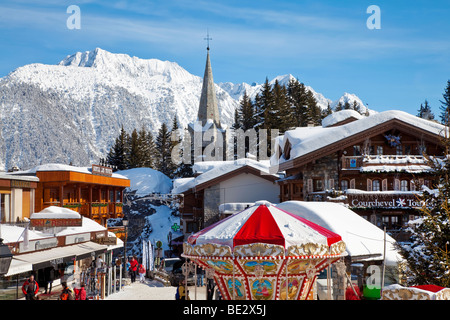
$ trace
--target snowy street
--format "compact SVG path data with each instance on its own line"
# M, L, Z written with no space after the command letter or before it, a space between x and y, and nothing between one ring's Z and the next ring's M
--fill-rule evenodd
M158 281L152 280L147 279L145 283L141 283L137 281L127 286L119 293L113 294L103 300L175 300L176 287L166 287ZM206 286L202 287L197 287L197 300L206 300ZM189 295L191 300L195 300L195 287L191 286L189 288Z

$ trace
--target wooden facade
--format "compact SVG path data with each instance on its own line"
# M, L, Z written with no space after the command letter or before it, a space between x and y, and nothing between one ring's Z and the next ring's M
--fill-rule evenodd
M106 220L110 218L119 218L123 216L123 190L130 185L130 181L127 179L74 171L37 171L36 176L40 179L36 191L35 209L37 213L48 206L59 206L68 208L77 212L84 216L94 220L102 225L106 226Z
M295 146L291 146L291 142L285 140L284 149L279 151L286 161L279 164L279 169L286 171L286 177L279 181L281 202L290 200L313 201L333 201L346 203L350 208L378 226L385 226L389 229L398 229L417 214L419 191L423 185L432 188L436 182L436 177L431 173L427 157L442 157L444 153L440 135L426 130L422 126L400 119L391 119L369 128L365 128L356 133L292 159L289 156ZM363 121L353 120L340 125L344 126L354 121ZM328 128L323 128L325 133Z

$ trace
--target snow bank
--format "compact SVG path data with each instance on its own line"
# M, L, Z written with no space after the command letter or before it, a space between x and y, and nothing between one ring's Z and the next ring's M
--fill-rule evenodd
M348 254L355 257L360 255L379 254L382 255L373 259L382 259L384 247L384 232L380 229L351 210L340 204L328 202L313 202L287 201L277 205L277 207L291 213L302 217L340 235L345 243ZM398 262L401 258L394 246L395 240L386 234L386 264L396 266Z
M115 173L124 176L130 180L130 190L133 191L140 195L146 195L152 193L157 193L166 194L171 192L172 186L172 180L168 177L162 173L153 169L149 168L135 168L126 170L118 171Z

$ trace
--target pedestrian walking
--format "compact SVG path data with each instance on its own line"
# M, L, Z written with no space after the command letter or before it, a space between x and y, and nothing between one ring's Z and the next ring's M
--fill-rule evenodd
M207 279L207 300L213 300L215 285L214 279Z
M81 283L80 288L75 290L75 300L86 300L87 294L86 295L85 284L83 283Z
M37 282L34 278L34 275L30 275L30 277L23 283L22 288L22 292L24 293L26 300L36 300L37 298L37 296L36 296L39 290L39 286Z
M143 264L139 264L139 268L138 271L140 278L140 282L143 283L145 282L145 276L146 270Z
M46 268L44 272L45 274L45 289L44 294L51 294L52 289L52 285L55 277L55 270L53 266Z
M175 299L178 300L190 300L189 295L189 290L187 290L187 287L184 279L179 282L179 286L177 288Z
M205 271L201 267L197 266L197 272L196 270L197 276L197 287L201 287L205 284L203 283L204 275Z
M60 295L59 300L74 300L75 298L75 296L73 290L68 286L66 282L62 282L61 284L63 288L63 289Z
M135 256L133 256L130 261L130 272L131 282L134 283L136 279L136 275L138 267L138 262L135 257Z

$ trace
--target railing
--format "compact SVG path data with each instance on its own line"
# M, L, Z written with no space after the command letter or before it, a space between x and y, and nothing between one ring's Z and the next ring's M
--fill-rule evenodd
M358 169L364 166L389 165L395 166L398 165L427 165L427 160L424 156L420 155L364 155L360 156L342 156L342 168L347 170ZM433 156L436 158L442 159L443 157Z
M82 216L89 217L91 211L91 216L93 219L108 218L116 218L121 216L123 212L123 204L120 202L91 202L93 203L85 202L65 202L63 207L77 212L81 214ZM45 202L43 206L45 208L52 206L60 206L60 201L56 202Z

